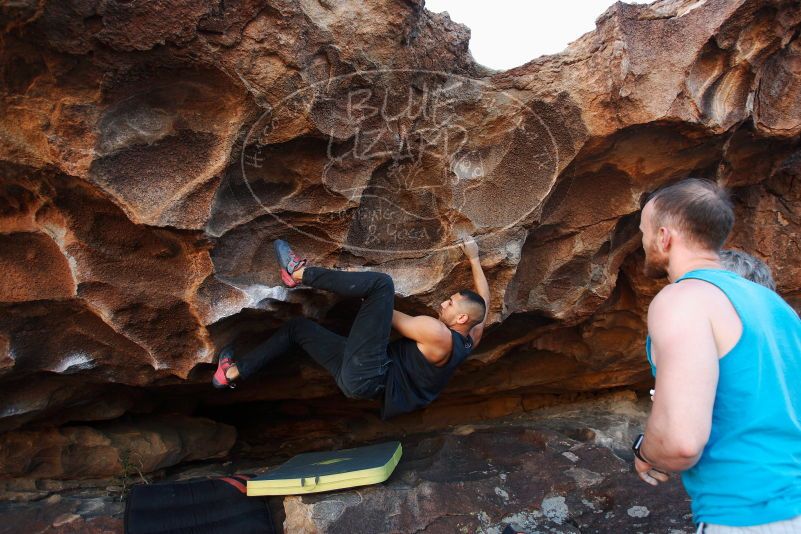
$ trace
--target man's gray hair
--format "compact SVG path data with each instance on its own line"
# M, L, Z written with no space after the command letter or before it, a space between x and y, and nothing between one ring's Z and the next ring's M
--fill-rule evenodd
M723 267L745 278L775 291L776 285L770 269L765 263L751 255L741 251L732 249L726 249L719 252L721 262Z

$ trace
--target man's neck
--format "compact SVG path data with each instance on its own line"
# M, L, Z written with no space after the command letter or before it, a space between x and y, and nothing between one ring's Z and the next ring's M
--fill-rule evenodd
M455 325L448 326L448 328L461 334L462 336L467 337L471 329L471 328L464 325L455 324Z
M668 267L668 278L671 284L689 272L700 269L723 269L718 254L712 251L688 251L681 253L677 253L675 258L672 258Z

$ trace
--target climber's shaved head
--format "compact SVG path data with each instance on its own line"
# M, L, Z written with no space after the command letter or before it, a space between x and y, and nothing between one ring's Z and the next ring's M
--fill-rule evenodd
M486 313L486 304L483 298L472 290L464 289L452 295L447 299L441 303L439 317L446 325L450 326L458 324L464 324L471 327L483 321Z

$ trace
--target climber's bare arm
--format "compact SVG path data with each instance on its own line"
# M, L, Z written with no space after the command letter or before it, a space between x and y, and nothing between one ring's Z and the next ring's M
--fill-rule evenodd
M490 292L487 280L480 263L478 247L475 241L472 237L466 237L460 246L470 262L475 290L485 301L486 309L483 320L472 328L469 334L473 342L474 349L479 343L483 334L486 319L488 315L490 303Z
M451 334L447 326L438 319L428 316L412 316L393 310L392 326L403 336L416 341L421 352L427 360L435 365L448 358L451 348Z

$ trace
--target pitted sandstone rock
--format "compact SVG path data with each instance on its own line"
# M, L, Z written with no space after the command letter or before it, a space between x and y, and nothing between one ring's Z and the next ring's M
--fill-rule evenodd
M4 36L0 51L0 267L0 335L1 429L113 419L130 412L162 411L166 394L181 397L185 407L264 401L274 407L301 398L311 403L286 409L312 417L323 403L347 420L361 415L364 405L337 398L334 383L304 358L283 362L248 390L224 395L208 389L215 350L236 338L238 351L249 348L290 316L302 314L344 331L354 311L353 304L309 290L285 291L272 264L270 240L287 237L317 265L380 269L394 275L400 310L429 314L443 297L470 283L467 266L455 245L464 231L476 234L493 294L489 331L474 359L457 375L438 406L398 423L415 427L446 425L470 411L479 419L547 405L546 395L577 395L641 384L649 377L642 354L646 305L659 286L639 275L638 213L643 194L673 179L691 175L716 178L733 187L739 222L729 244L768 260L782 293L799 310L801 283L798 266L801 71L799 67L801 7L793 0L661 0L650 5L615 4L599 17L595 28L564 50L502 73L476 66L468 51L469 29L425 10L422 1L313 2L284 0L215 4L196 2L73 2L11 3L0 12Z

